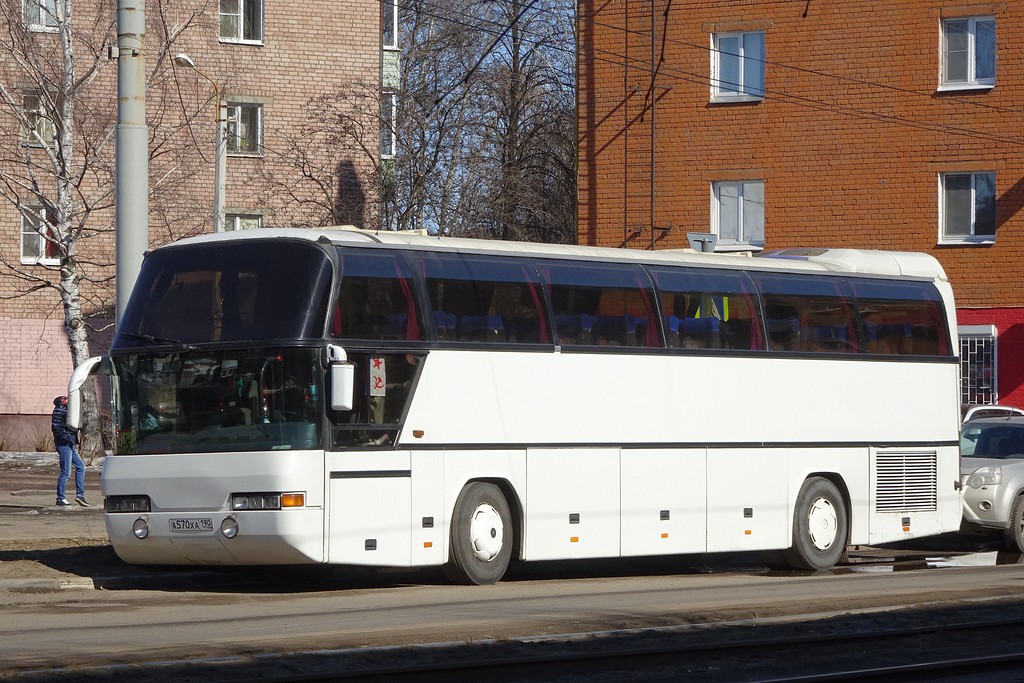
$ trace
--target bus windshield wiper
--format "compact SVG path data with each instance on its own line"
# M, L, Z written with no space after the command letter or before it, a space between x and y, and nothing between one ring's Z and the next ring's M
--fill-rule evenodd
M145 341L155 344L171 344L182 347L189 350L194 350L196 347L192 344L178 340L169 338L159 337L147 334L122 333L122 336Z

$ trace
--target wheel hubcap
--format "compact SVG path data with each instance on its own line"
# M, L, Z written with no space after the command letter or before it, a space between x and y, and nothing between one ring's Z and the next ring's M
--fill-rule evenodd
M474 510L470 523L470 541L475 557L482 562L488 562L494 559L500 552L503 542L503 523L500 515L494 507L484 502Z
M808 528L811 541L815 548L819 550L825 550L832 546L836 539L838 531L838 522L835 508L830 501L824 498L817 498L811 506L808 513Z

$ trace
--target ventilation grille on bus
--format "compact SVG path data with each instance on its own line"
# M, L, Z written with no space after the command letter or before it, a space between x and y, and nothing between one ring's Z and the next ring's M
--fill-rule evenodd
M875 492L876 512L890 513L899 512L922 512L935 511L937 507L937 452L879 452L876 456L876 488Z

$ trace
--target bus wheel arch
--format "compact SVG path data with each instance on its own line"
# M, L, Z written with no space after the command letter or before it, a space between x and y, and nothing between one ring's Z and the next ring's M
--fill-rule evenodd
M449 557L443 567L446 577L454 583L469 585L486 585L495 583L503 577L512 558L518 553L519 537L517 520L512 511L520 507L507 482L486 480L472 480L465 484L459 494L451 514L449 540Z
M783 558L789 566L798 569L820 570L832 567L845 556L850 530L850 511L848 495L841 481L825 474L817 474L806 477L796 498L794 509L792 546L783 552Z

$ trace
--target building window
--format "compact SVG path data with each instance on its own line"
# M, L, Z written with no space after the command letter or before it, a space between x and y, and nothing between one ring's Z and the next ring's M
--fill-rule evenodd
M381 99L380 142L380 149L381 159L393 158L397 152L396 131L397 103L397 95L393 93L382 93Z
M23 0L23 16L25 24L29 31L44 32L56 32L59 28L59 22L57 10L57 0Z
M225 230L232 231L258 229L263 227L263 216L256 214L229 214L225 215Z
M998 403L997 368L997 332L995 326L985 325L959 326L961 375L961 404L966 405L992 405Z
M223 42L234 42L261 43L263 39L263 0L220 0L220 37Z
M726 33L713 35L712 64L712 99L726 101L746 101L763 99L765 92L764 84L765 68L765 34L761 31L747 33Z
M759 248L764 246L764 182L760 180L755 181L719 182L713 184L712 230L718 237L717 249L733 247L752 248Z
M953 242L976 242L989 243L995 240L996 216L996 180L995 173L946 173L941 175L941 232L940 241Z
M990 87L995 84L996 52L995 18L959 18L942 21L942 53L941 86L948 88L967 88Z
M385 49L397 49L398 33L398 5L397 0L382 0L381 5L382 47Z
M227 148L229 153L239 155L262 155L262 105L230 103L227 106Z
M46 220L44 208L36 207L28 207L22 209L21 222L21 264L32 264L58 265L60 257L58 245L51 224Z
M23 129L23 143L28 146L37 147L47 147L53 144L54 136L54 123L45 110L41 96L37 94L31 94L23 96L23 105L26 124Z

